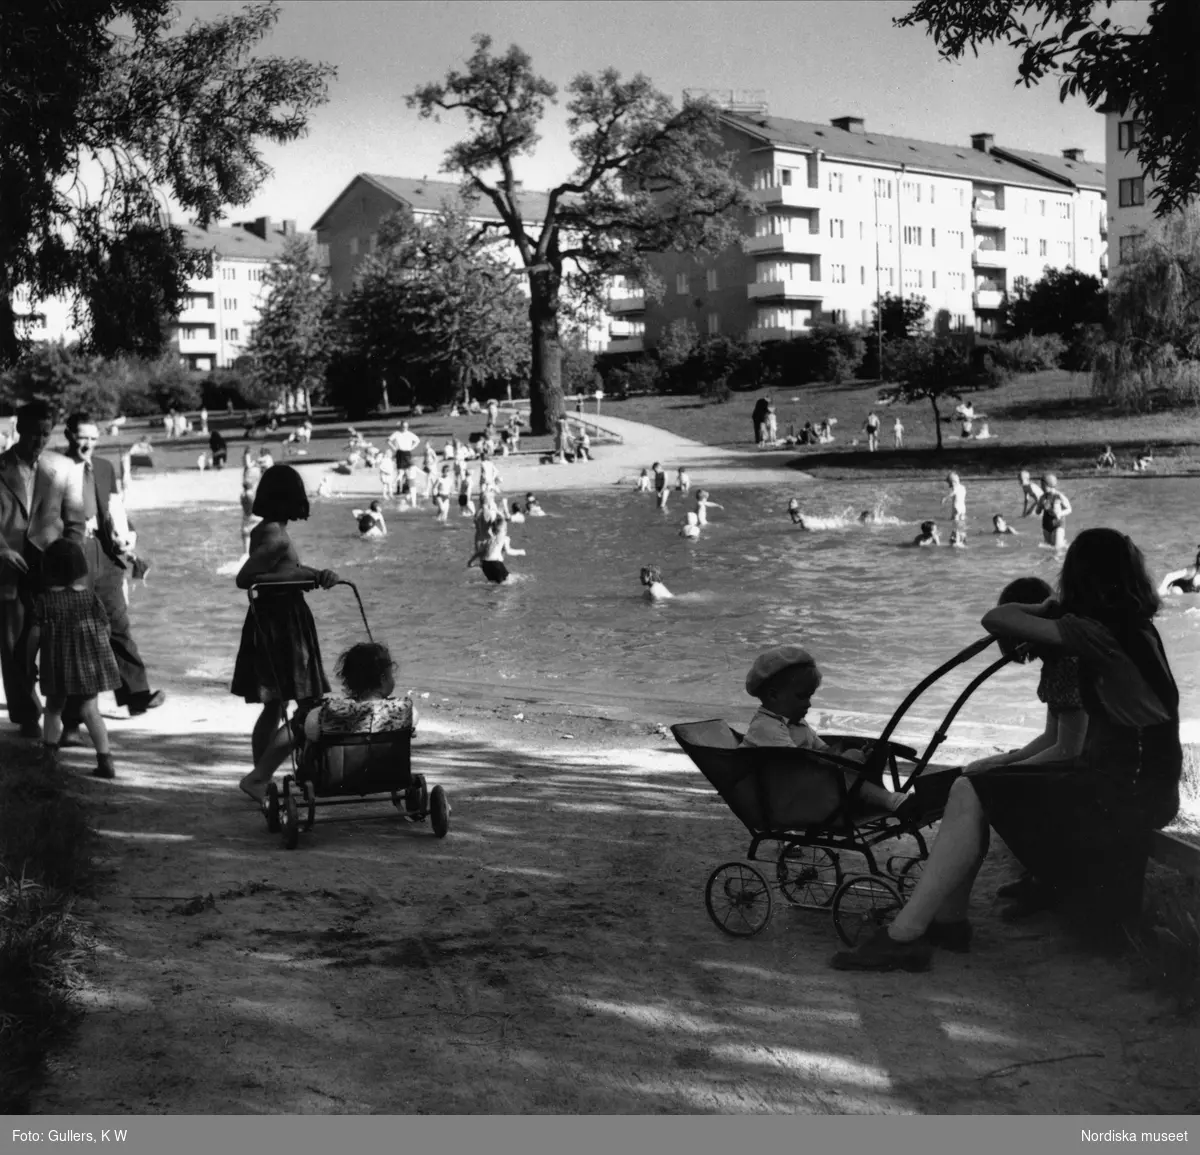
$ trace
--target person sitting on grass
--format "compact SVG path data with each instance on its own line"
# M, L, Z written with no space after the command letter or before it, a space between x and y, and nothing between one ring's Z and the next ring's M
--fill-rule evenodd
M1097 469L1112 469L1116 468L1117 464L1116 458L1111 446L1106 444L1103 451L1098 457L1096 465Z
M1056 598L1037 603L1006 603L986 612L981 625L1005 645L1031 645L1037 652L1078 659L1079 697L1087 715L1087 730L1078 757L1026 767L1018 762L960 776L952 785L937 837L913 893L892 922L831 959L835 970L926 970L946 924L964 924L973 883L989 847L989 828L994 828L1028 873L1060 897L1073 893L1088 900L1085 908L1094 928L1129 920L1139 911L1151 833L1171 824L1178 812L1183 759L1179 730L1179 693L1153 620L1161 607L1138 547L1125 535L1109 527L1083 530L1066 551Z
M863 762L867 755L859 749L835 750L823 741L805 720L813 696L821 684L822 675L811 653L798 645L786 644L768 650L758 656L748 673L745 684L747 693L759 699L761 705L753 717L741 744L744 748L789 747L805 750L833 752L850 761ZM862 781L858 791L858 799L874 808L905 815L916 806L916 794L894 793L871 781ZM845 775L847 787L854 785L862 775L847 769Z

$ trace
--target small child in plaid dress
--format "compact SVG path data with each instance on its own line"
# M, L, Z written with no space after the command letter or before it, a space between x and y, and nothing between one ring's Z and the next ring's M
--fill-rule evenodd
M48 763L55 761L63 729L62 716L68 697L82 699L78 712L91 738L97 754L96 777L112 779L115 775L106 726L98 708L98 693L120 687L121 679L111 646L108 616L96 593L89 586L87 564L82 548L75 542L60 538L48 547L44 555L45 592L37 600L35 613L40 629L40 684L47 701L43 722L43 740Z

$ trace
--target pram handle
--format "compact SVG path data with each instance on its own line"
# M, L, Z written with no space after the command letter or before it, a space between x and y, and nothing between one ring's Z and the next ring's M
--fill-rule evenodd
M247 590L252 599L256 597L262 588L285 588L298 589L304 592L319 588L319 582L310 578L302 579L287 579L276 581L251 583ZM354 594L368 638L373 642L374 638L369 626L362 600L356 585L352 582L345 579L339 579L333 584L348 586Z

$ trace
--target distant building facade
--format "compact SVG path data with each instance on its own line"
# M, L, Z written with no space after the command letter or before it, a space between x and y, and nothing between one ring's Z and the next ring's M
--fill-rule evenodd
M1055 156L996 146L990 133L975 134L970 147L938 144L869 132L860 117L840 117L825 126L742 110L721 112L723 147L733 154L735 170L761 208L761 215L747 216L742 244L708 257L657 253L651 263L666 287L661 302L647 302L634 286L619 284L609 305L614 318L608 350L627 353L655 347L664 329L677 320L688 319L701 336L721 333L755 340L789 339L823 318L857 325L871 322L877 298L885 294L925 297L935 329L997 334L1005 305L1020 282L1039 281L1045 268L1074 267L1102 278L1105 272L1106 180L1104 166L1086 160L1078 148Z
M1106 118L1106 166L1108 181L1108 225L1111 242L1110 266L1114 275L1122 262L1130 260L1154 220L1153 208L1149 198L1155 184L1144 174L1137 148L1141 138L1142 124L1134 111L1121 111L1108 108L1102 110Z

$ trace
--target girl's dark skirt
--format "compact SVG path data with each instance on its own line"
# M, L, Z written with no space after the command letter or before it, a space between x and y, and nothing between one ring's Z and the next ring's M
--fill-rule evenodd
M321 697L331 689L323 667L314 619L300 591L260 592L251 605L244 624L230 692L250 702L299 701Z

